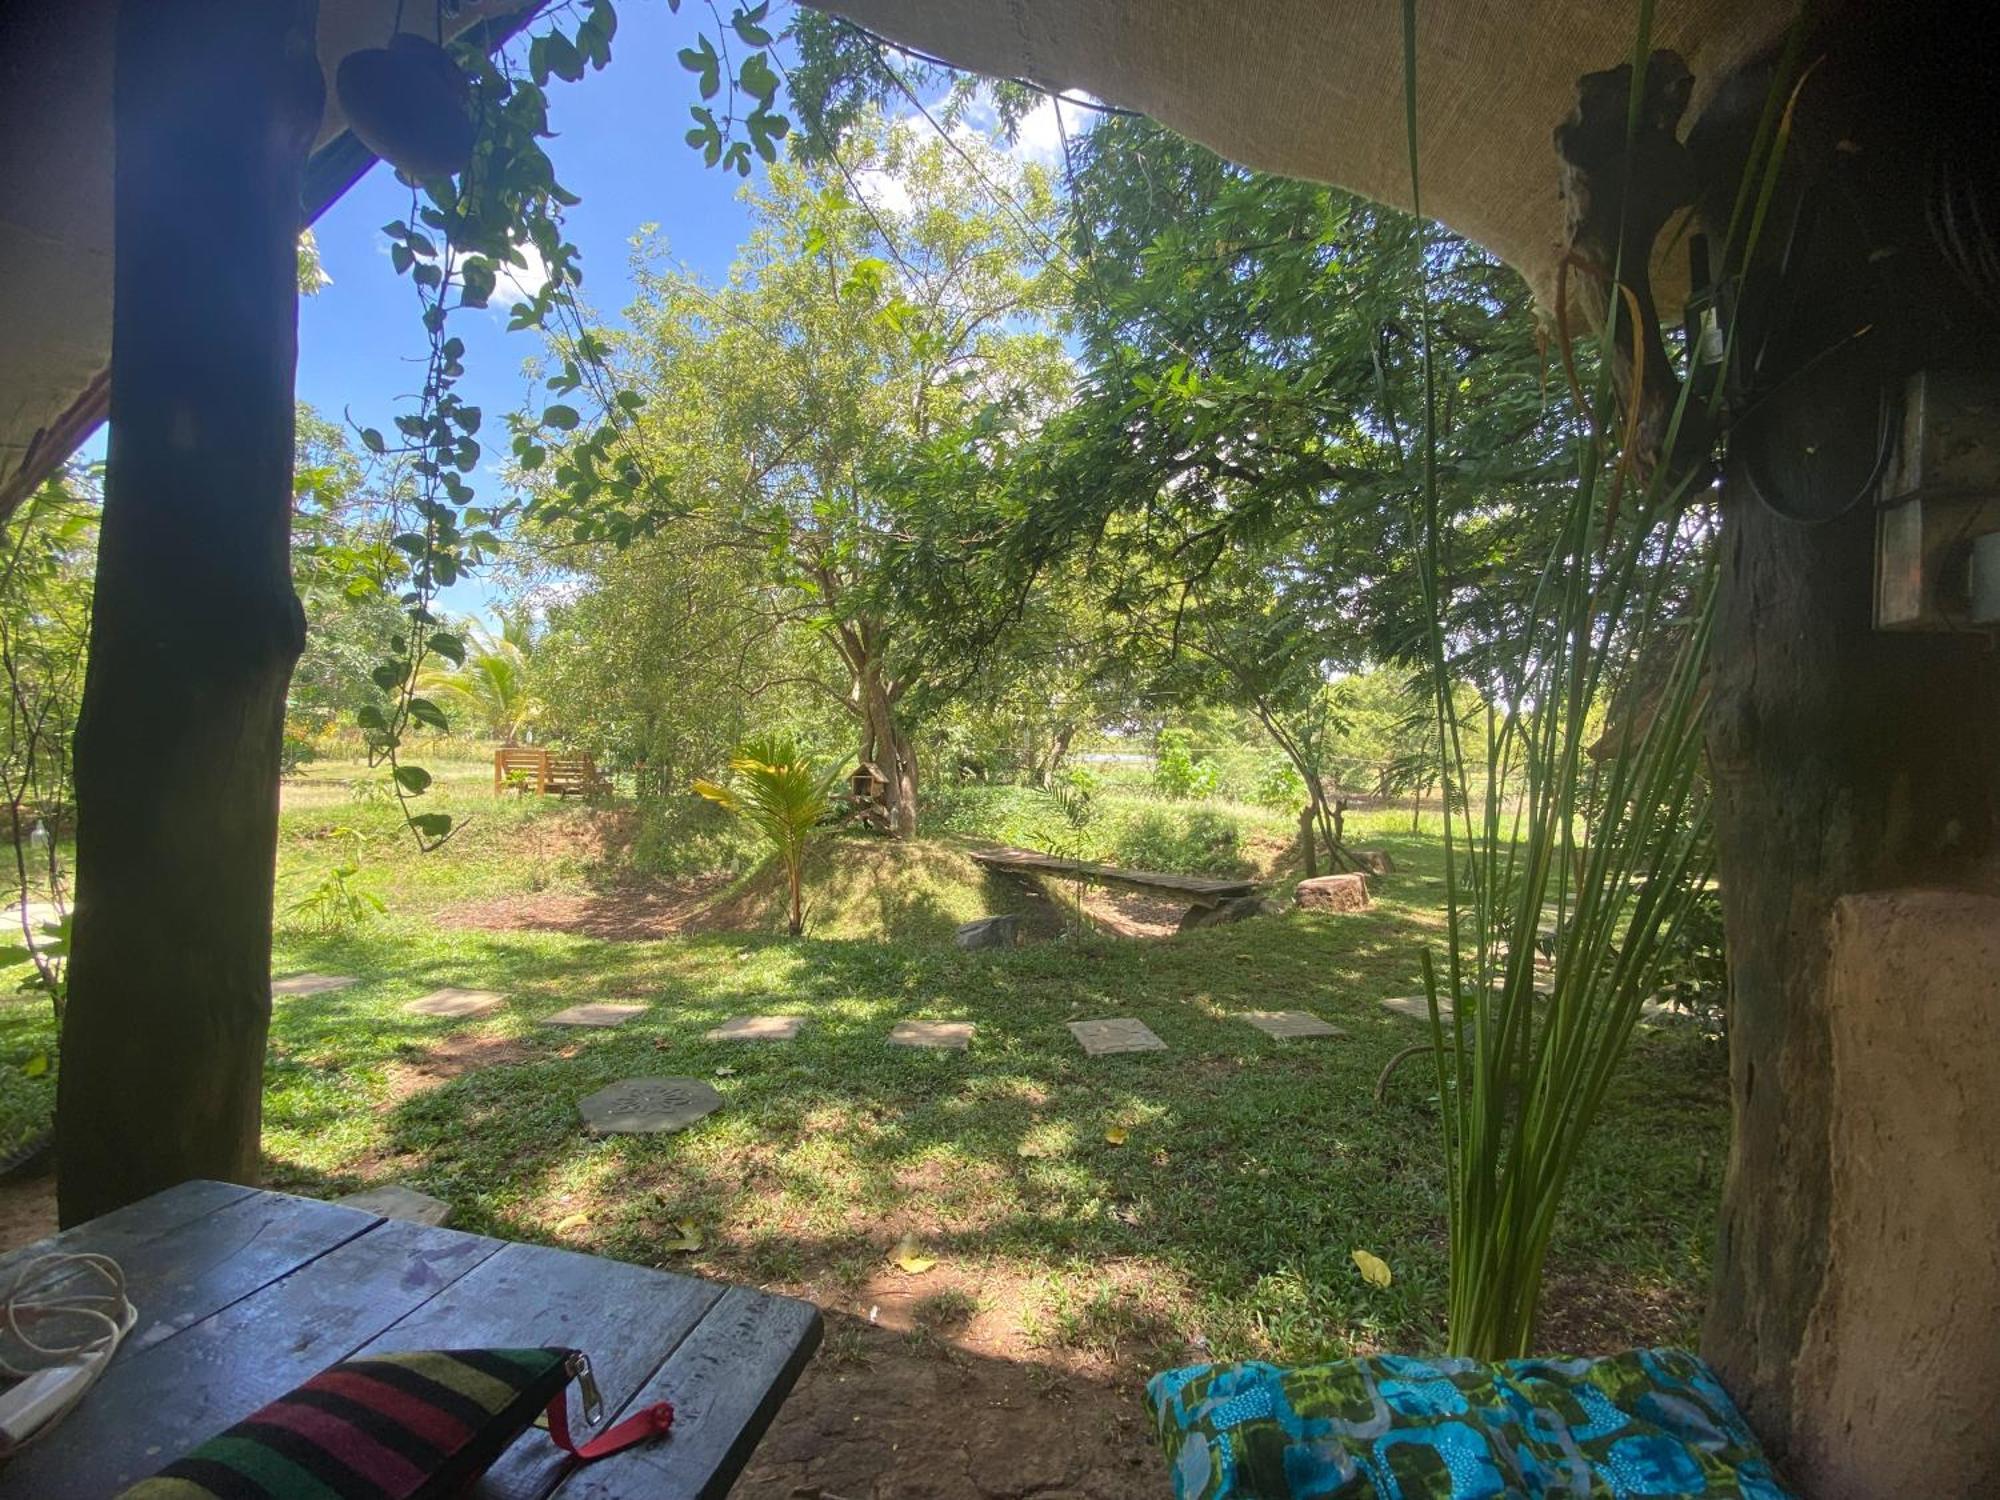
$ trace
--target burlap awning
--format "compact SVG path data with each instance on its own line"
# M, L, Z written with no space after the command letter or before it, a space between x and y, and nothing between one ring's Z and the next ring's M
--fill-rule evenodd
M964 68L1091 96L1141 111L1234 160L1269 172L1335 183L1381 202L1410 206L1401 0L812 0L817 7ZM1420 163L1426 212L1519 268L1545 302L1553 288L1563 224L1551 134L1573 106L1577 76L1630 59L1637 41L1638 6L1618 0L1419 0L1417 38ZM1777 42L1797 11L1795 0L1659 0L1650 45L1680 51L1696 75L1691 120L1721 77ZM1677 308L1685 267L1663 264L1658 279L1664 312Z

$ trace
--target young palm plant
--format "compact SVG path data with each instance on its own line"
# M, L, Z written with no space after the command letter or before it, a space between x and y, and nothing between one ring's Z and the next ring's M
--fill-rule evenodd
M428 668L419 680L419 692L448 708L456 721L512 746L542 714L543 705L533 689L531 624L524 614L510 615L500 611L501 630L496 633L473 621L464 630L467 647L463 662L450 668L441 664Z
M804 931L803 860L809 839L833 806L834 793L845 763L816 764L789 735L769 734L748 739L734 751L729 764L731 784L698 779L693 784L696 793L744 819L770 842L784 869L789 891L789 933L796 937Z

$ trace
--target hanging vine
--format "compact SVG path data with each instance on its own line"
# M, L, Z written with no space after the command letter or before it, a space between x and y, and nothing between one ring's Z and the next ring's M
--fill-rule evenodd
M482 457L483 411L458 395L466 344L449 330L454 314L488 306L509 270L529 271L533 256L545 280L515 304L508 328L547 333L563 358L544 384L550 398L537 415L511 417L513 463L522 474L536 472L554 451L552 506L574 520L577 540L605 539L621 546L659 526L664 512L643 462L620 443L643 398L620 385L607 362L608 348L586 328L578 300L580 253L564 234L563 211L581 200L561 186L542 143L549 137L546 90L551 79L574 81L609 64L618 15L612 0L579 0L548 12L550 28L529 39L524 78L506 58L467 38L449 49L466 82L476 144L463 172L413 181L410 213L385 226L393 268L413 283L427 345L424 382L412 409L394 418L395 441L373 427L359 429L364 447L397 466L391 510L400 571L376 583L397 590L403 617L370 675L389 701L357 711L372 765L388 765L393 791L421 850L436 849L457 831L451 813L419 810L434 778L408 755L413 730L448 730L445 711L418 688L432 659L463 665L465 644L436 611L438 594L483 564L519 502L480 506L472 478ZM723 13L712 0L702 0L713 25L678 55L701 93L685 138L710 164L748 176L753 155L771 162L791 125L776 108L767 0ZM604 414L585 437L571 438L583 419L571 398L581 390Z

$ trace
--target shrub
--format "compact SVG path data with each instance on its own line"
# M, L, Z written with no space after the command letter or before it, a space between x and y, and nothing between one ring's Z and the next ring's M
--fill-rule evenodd
M1240 851L1237 825L1227 815L1210 809L1192 809L1182 819L1163 811L1149 811L1131 820L1117 836L1113 852L1113 862L1129 868L1153 869L1179 873L1239 875L1246 866Z
M1279 810L1297 811L1306 801L1306 787L1304 779L1290 761L1282 758L1275 758L1266 762L1256 782L1251 799L1259 805Z
M1162 796L1177 800L1195 800L1213 796L1220 776L1212 761L1193 759L1191 733L1185 729L1162 730L1157 741L1154 774L1154 787Z

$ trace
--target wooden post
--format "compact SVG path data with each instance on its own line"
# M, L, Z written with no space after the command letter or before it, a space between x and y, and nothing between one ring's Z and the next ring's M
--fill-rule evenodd
M1952 1394L1979 1388L1957 1363L1894 1341L1891 1328L1854 1321L1826 1336L1826 1309L1840 1305L1840 1269L1829 1252L1842 1221L1902 1225L1903 1204L1879 1196L1843 1202L1834 1170L1834 914L1853 892L1988 892L2000 854L2000 656L1979 633L1896 634L1872 628L1875 495L1867 473L1883 402L1913 369L1995 369L2000 313L1936 227L1943 195L1994 184L1983 100L1995 18L1964 27L1947 9L1855 7L1811 43L1811 84L1800 87L1787 168L1770 221L1811 226L1766 245L1769 261L1786 256L1783 287L1767 279L1743 303L1752 345L1766 350L1757 397L1763 424L1733 434L1724 491L1720 592L1712 651L1708 741L1732 993L1729 1023L1734 1131L1702 1348L1775 1456L1797 1462L1806 1493L1863 1494L1852 1473L1880 1471L1881 1451L1844 1476L1798 1439L1838 1418L1853 1444L1880 1439L1824 1404L1829 1370L1884 1391L1882 1410L1928 1415L1899 1425L1890 1444L1920 1459L1966 1451ZM1771 91L1767 73L1726 81L1689 142L1702 162L1702 219L1720 244L1747 143ZM1910 1080L1864 1050L1844 1061L1839 1096L1860 1099L1882 1083L1926 1089L1939 1115L1977 1117L2000 1056L1962 1051L1959 1077ZM1873 1131L1873 1151L1893 1154L1893 1170L1875 1173L1915 1202L1980 1178L1983 1162L1901 1150L1895 1134ZM1990 1286L1992 1235L1986 1225L1928 1246ZM1905 1025L1933 1025L1922 998L1930 984L1956 982L1944 970L1904 975ZM1870 444L1857 463L1819 459L1853 432ZM1908 1287L1917 1305L1950 1281Z
M79 890L57 1109L60 1218L70 1224L195 1176L254 1181L258 1173L281 729L289 673L303 642L303 617L290 580L298 228L302 171L323 103L314 43L317 0L123 0L115 43L115 263L109 458L87 680L76 740Z

